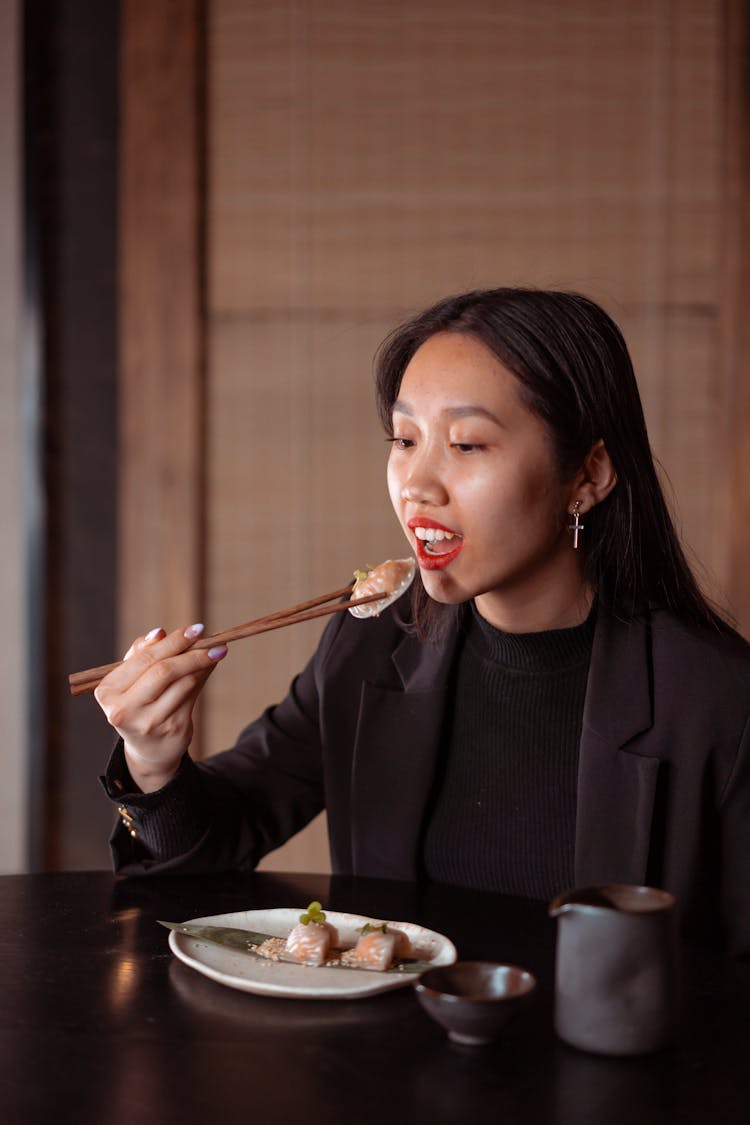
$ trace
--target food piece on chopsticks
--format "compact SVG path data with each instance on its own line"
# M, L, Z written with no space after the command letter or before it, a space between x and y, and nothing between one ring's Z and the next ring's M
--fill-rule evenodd
M321 966L325 964L331 950L335 934L333 927L326 922L326 917L319 902L312 902L288 936L284 946L283 955L285 960L294 960L306 965Z
M349 612L357 618L365 618L378 615L388 606L398 599L408 588L413 580L416 572L416 561L412 558L388 560L374 567L368 564L364 570L354 571L355 583L351 592L352 600L383 592L383 599L360 606L350 607Z
M350 966L382 972L391 968L395 960L408 957L412 951L407 935L385 923L377 924L366 923L360 931L360 936L354 948L342 954L342 962Z

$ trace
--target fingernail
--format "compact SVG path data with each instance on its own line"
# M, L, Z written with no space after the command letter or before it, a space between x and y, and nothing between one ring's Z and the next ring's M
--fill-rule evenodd
M217 661L223 658L227 653L228 649L226 645L218 645L208 650L207 655L212 660Z
M201 623L197 623L186 628L183 635L187 639L195 639L203 633L205 626Z
M156 639L163 631L162 627L158 627L153 629L145 636L144 641L146 642L150 642Z

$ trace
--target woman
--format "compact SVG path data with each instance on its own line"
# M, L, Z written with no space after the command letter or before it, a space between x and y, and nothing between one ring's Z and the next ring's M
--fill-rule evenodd
M388 470L389 495L420 568L411 593L377 619L332 618L312 659L284 700L244 730L234 748L197 765L188 757L194 699L225 650L191 651L199 625L167 635L159 628L134 643L127 661L101 683L96 697L121 737L103 781L122 814L112 842L120 873L251 867L326 807L334 872L406 879L420 877L546 899L569 885L603 881L648 882L677 894L685 927L697 937L717 937L736 952L750 952L750 650L701 596L679 546L654 469L632 365L619 329L596 304L576 294L502 288L448 298L401 326L382 346L376 364L378 405L391 445Z

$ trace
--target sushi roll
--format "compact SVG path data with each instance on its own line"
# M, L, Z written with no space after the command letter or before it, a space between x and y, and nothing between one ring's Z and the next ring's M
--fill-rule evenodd
M332 926L325 921L325 915L319 903L313 901L287 937L284 949L284 959L297 961L305 965L316 966L324 965L329 955L335 934Z
M402 958L409 955L410 947L407 936L401 931L391 928L385 923L374 926L368 923L360 930L360 936L351 954L351 962L356 962L358 966L382 972L390 968L396 958Z

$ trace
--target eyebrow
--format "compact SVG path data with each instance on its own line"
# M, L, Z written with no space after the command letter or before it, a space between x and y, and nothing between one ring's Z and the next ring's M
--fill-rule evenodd
M481 405L468 403L444 408L442 412L447 418L456 419L468 417L482 417L501 427L505 424L493 413ZM395 400L392 410L393 414L397 412L414 418L415 412L408 402L401 400Z

